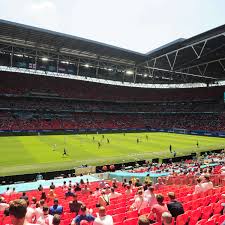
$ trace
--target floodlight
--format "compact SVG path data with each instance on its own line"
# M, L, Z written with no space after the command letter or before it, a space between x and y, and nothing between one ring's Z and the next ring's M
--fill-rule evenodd
M135 74L134 73L132 70L128 70L127 69L126 74L131 75Z
M89 68L91 66L89 64L85 64L84 67Z
M42 61L48 61L48 58L44 57L43 56Z

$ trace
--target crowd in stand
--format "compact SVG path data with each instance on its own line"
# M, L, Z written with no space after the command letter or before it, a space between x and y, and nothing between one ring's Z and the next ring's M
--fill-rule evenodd
M77 113L71 114L60 116L52 115L50 119L45 119L41 113L38 117L38 119L36 113L33 119L32 113L28 114L21 114L21 116L14 117L12 113L4 114L6 113L0 114L0 130L22 130L45 129L89 129L94 128L98 129L111 128L109 129L118 128L161 128L167 129L176 128L192 130L220 131L225 131L225 114L137 114L117 114L109 113L111 114L103 113Z
M224 177L224 153L218 154L205 155L200 161L194 160L189 160L176 164L149 164L151 172L159 169L163 171L166 170L170 172L170 176L166 177L159 177L157 182L153 184L150 177L147 174L142 183L139 178L132 177L129 181L126 179L122 182L117 181L114 177L112 181L103 180L91 183L87 180L85 183L81 178L80 183L64 182L61 186L57 187L52 182L49 188L43 188L41 184L36 191L17 193L15 189L10 190L8 187L6 191L0 198L0 225L8 224L19 225L33 224L46 225L80 225L84 224L105 225L147 225L151 224L160 225L187 224L221 224L225 219L223 215L223 211L225 204L225 188L216 186L218 184L212 182L211 178L216 175ZM171 184L171 178L179 176L181 181L183 175L187 176L190 174L194 175L193 183L186 185L179 185ZM214 167L209 166L204 169L199 168L206 160L209 162L217 162L221 163Z

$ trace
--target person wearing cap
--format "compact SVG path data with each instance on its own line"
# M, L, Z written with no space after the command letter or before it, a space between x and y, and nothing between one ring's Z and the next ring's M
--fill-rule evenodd
M171 202L167 203L167 207L171 215L176 218L177 216L182 214L184 213L184 209L182 204L178 201L177 201L175 197L175 193L173 192L169 192L168 195L170 201Z
M105 207L101 206L99 209L99 212L97 218L95 218L93 225L113 225L113 220L111 215L106 215L106 211Z
M50 211L49 209L51 215L59 214L60 216L63 212L63 207L62 206L58 204L58 199L54 199L54 203L53 206L50 207Z
M79 216L78 214L75 218L75 219L72 220L71 225L76 225L74 224L79 225L80 225L81 221L85 220L86 221L91 222L95 220L95 219L96 218L91 215L87 213L87 209L85 205L82 205L80 209L80 213L81 212Z

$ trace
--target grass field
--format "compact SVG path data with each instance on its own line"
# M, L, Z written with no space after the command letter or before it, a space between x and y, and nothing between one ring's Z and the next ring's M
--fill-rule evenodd
M133 161L142 159L161 158L166 158L171 157L169 146L171 143L173 150L177 152L177 156L181 156L189 154L193 152L212 150L225 147L225 139L221 138L198 136L164 133L160 133L127 133L124 135L120 133L114 134L104 134L105 138L102 140L102 134L97 135L57 135L35 136L20 136L0 137L0 176L38 172L50 171L57 170L70 169L78 165L84 164L93 165L100 165L110 163L116 163L124 161ZM62 156L64 147L65 147L69 156ZM98 149L98 141L101 141L101 147ZM136 142L137 138L140 138L140 144ZM198 149L196 145L198 139L199 145ZM146 134L148 135L148 140L146 140ZM109 139L110 143L107 143L107 138ZM93 142L93 136L95 139Z

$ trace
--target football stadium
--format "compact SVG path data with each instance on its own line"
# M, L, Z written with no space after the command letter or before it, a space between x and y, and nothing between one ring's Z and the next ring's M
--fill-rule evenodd
M0 225L25 225L29 224L50 225L78 225L82 224L105 225L216 225L224 224L225 188L225 57L225 25L219 26L188 38L181 38L155 49L145 54L90 39L25 24L0 19Z

